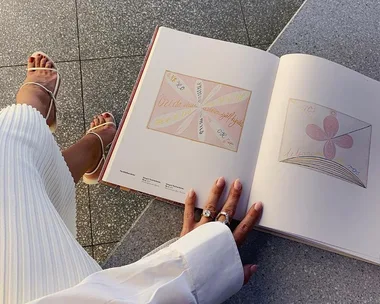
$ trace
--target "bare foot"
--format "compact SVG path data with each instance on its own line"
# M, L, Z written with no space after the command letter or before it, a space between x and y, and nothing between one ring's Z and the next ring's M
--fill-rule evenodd
M106 125L98 128L92 131L93 132L98 134L102 138L105 149L112 142L115 136L116 132L116 127L110 123ZM115 123L114 119L107 113L103 113L105 114L94 116L93 120L90 125L91 128L98 126L107 122L111 122ZM94 156L94 165L86 172L91 172L96 169L100 160L102 156L102 150L100 141L97 139L99 143L97 147L97 152ZM87 178L92 179L97 179L100 173L102 166L99 166L99 169L91 175L87 175ZM95 135L87 134L86 137L95 137Z
M31 84L22 87L18 92L16 98L17 104L28 104L37 109L43 116L45 119L48 112L50 104L51 97L45 90L40 87L36 85ZM26 78L24 82L35 82L40 84L44 86L53 93L56 84L57 74L55 71L41 70L28 70ZM38 54L34 57L29 57L27 67L30 68L38 67L45 68L56 68L51 61L49 61L45 56ZM56 110L53 104L53 108L47 120L47 124L50 126L55 122L56 116Z

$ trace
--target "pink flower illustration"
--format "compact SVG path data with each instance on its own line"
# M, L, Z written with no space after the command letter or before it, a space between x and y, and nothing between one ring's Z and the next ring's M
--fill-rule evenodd
M335 112L332 112L332 115L326 116L323 122L324 131L318 126L314 124L307 125L306 130L306 134L311 138L318 141L326 141L323 149L323 153L326 159L333 160L336 154L336 145L342 148L348 149L353 146L353 139L350 135L346 134L334 137L337 133L339 129L339 122L335 116Z

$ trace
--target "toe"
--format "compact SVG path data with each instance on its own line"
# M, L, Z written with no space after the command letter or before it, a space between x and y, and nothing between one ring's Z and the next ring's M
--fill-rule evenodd
M35 58L33 57L29 57L28 60L27 68L30 69L30 68L34 68L35 66Z
M90 128L93 128L95 126L94 122L91 122L90 124Z
M98 120L100 125L101 124L105 123L105 120L103 116L102 115L98 115Z
M52 68L52 62L51 61L47 61L45 65L46 68Z
M105 120L105 122L114 122L114 120L112 116L111 117L110 113L107 112L103 114L103 116Z
M37 54L35 57L35 67L40 67L40 63L42 58L41 54Z
M94 116L93 121L95 125L95 126L99 125L99 120L97 116Z
M47 63L47 59L46 56L42 56L42 58L40 62L40 67L43 67L41 68L45 67L46 63Z

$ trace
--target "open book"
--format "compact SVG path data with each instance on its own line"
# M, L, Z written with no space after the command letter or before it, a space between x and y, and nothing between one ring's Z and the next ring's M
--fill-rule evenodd
M378 264L380 260L380 132L380 83L337 64L310 55L292 54L279 58L267 52L240 45L197 36L161 27L155 33L144 64L100 178L102 182L140 191L180 203L184 202L187 191L193 187L198 197L198 207L202 208L211 186L219 176L224 176L229 185L235 178L240 178L243 185L243 193L235 219L241 219L250 205L257 201L262 201L265 209L260 224L262 229Z

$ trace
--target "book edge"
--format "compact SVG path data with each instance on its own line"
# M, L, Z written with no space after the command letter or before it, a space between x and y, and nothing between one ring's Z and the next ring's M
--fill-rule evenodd
M152 37L151 41L146 54L141 68L134 86L131 93L128 103L121 120L116 134L108 154L104 165L99 176L99 182L113 187L117 187L119 186L107 182L103 180L104 174L107 169L110 159L114 151L115 146L118 140L120 134L125 122L128 113L132 103L139 84L149 58L160 27L156 26L155 30Z

